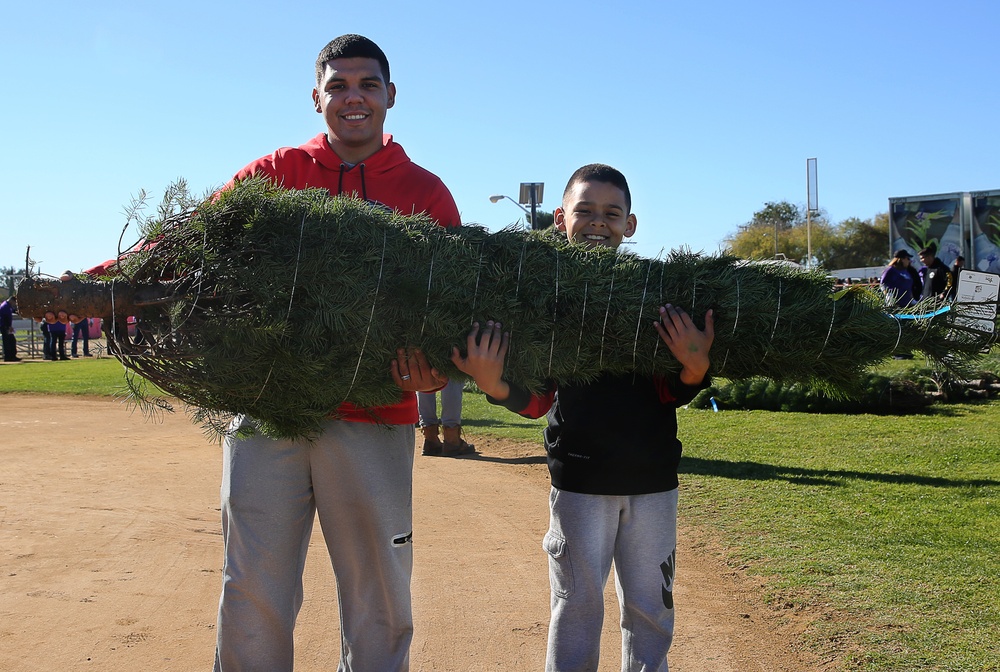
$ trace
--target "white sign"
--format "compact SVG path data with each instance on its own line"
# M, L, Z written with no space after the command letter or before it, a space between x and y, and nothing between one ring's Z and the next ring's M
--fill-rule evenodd
M1000 291L1000 275L975 271L962 270L959 274L955 306L956 316L955 323L986 333L994 333L997 310L997 302Z

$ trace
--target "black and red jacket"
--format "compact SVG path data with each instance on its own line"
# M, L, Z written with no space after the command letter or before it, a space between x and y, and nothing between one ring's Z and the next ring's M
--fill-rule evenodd
M544 432L544 440L552 486L563 490L588 494L613 495L633 495L667 491L678 487L677 470L683 446L677 437L676 407L687 403L710 382L707 377L698 387L682 384L678 376L647 378L632 374L620 375L603 374L595 382L577 385L549 383L544 394L533 395L523 388L511 384L509 397L503 402L487 397L491 401L525 417L536 418L547 415L548 425Z

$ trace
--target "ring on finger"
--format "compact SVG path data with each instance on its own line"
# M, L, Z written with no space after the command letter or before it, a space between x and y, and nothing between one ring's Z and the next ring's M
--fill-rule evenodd
M408 374L404 375L402 375L401 378L403 380L410 380L411 376Z

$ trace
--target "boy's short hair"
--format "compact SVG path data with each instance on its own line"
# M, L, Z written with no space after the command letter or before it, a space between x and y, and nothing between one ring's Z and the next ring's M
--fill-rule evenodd
M386 84L390 83L390 70L387 58L379 46L371 40L363 36L355 34L345 34L329 42L320 52L316 61L316 72L317 84L322 83L326 63L331 60L342 58L370 58L378 61Z
M563 197L564 201L574 184L581 182L597 181L608 183L620 189L624 193L627 213L631 211L631 196L626 178L620 171L606 164L595 163L584 166L576 170L570 178L564 190Z

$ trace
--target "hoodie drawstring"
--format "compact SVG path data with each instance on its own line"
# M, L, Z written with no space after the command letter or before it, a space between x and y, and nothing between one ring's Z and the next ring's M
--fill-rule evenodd
M367 197L365 177L365 163L356 164L359 168L361 184L361 196L363 200L368 201ZM341 162L338 180L338 188L337 195L343 194L343 181L344 175L350 168L345 164Z

